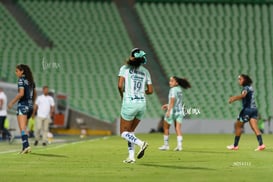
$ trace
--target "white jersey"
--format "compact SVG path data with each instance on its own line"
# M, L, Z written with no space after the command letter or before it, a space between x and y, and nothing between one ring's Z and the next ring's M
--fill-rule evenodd
M123 102L146 102L145 95L146 84L147 85L153 84L152 83L150 74L148 70L142 66L141 66L137 69L133 69L129 66L127 65L125 65L120 68L119 75L117 76L121 76L125 78L125 89L123 95Z
M176 87L172 87L169 92L169 103L171 99L171 98L175 98L175 101L172 111L173 114L183 114L184 112L183 113L182 98L182 90L180 86L174 86Z
M51 96L47 95L42 95L38 96L35 102L35 103L38 107L37 114L38 117L46 118L50 118L50 111L51 107L53 107L55 105L54 100Z
M7 97L5 93L4 92L0 92L0 100L2 100L2 108L0 108L0 116L6 116L7 114Z

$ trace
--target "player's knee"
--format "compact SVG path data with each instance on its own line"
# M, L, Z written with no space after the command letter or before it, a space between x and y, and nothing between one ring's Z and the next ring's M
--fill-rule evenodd
M126 134L127 135L130 133L127 131L123 131L121 134L122 139L123 138L126 138Z

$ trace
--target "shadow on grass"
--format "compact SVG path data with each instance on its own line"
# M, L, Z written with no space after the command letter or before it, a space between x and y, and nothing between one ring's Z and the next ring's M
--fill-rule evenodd
M34 153L32 152L28 154L33 155L48 157L56 157L63 158L67 158L67 156L63 155L52 154L48 154Z
M184 152L197 153L202 153L213 154L217 154L215 153L220 154L227 154L231 152L227 150L228 151L203 151L199 150L201 151L191 150L183 150L183 154Z
M159 167L164 168L175 169L179 169L194 170L207 170L211 171L216 169L201 167L194 167L184 166L170 165L154 164L139 164L141 165L151 167Z

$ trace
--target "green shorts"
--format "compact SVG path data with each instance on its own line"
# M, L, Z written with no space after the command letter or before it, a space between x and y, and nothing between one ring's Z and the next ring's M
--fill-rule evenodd
M121 109L121 116L124 120L129 121L131 121L136 118L140 120L142 119L145 113L146 109L146 102L141 102L139 103L123 103Z
M165 114L164 120L167 122L167 123L171 125L172 124L176 121L176 122L181 123L182 123L183 119L183 114L179 113L180 114L172 114L168 117L167 118Z

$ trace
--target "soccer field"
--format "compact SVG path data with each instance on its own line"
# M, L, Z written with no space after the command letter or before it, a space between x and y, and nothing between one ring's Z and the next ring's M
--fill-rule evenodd
M94 182L99 181L115 182L126 181L154 181L158 182L165 181L222 181L272 181L272 177L271 173L273 166L273 150L271 146L273 135L263 135L264 143L268 146L265 151L254 152L257 145L255 134L247 135L242 135L240 143L240 149L237 151L228 151L225 146L233 143L233 135L218 135L184 134L184 150L180 152L170 151L159 151L157 148L163 143L162 138L162 134L142 134L137 136L142 139L148 141L149 145L144 157L133 164L126 164L122 162L127 156L127 142L118 136L113 136L93 139L75 140L65 143L54 143L45 147L40 146L36 147L32 146L32 152L21 156L18 152L21 146L18 141L10 145L4 142L0 142L0 174L1 176L0 181L7 182L14 181L46 181L44 182L53 181L90 181ZM176 136L171 134L170 141L170 147L174 148L176 144Z

